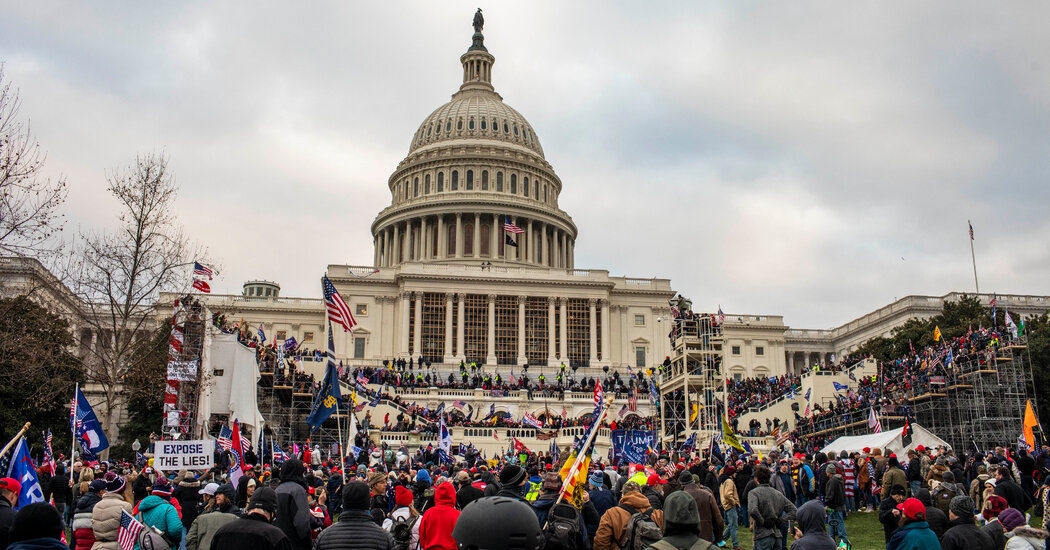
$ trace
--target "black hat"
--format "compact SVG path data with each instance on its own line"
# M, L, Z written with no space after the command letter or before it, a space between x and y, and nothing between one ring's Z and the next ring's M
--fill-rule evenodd
M898 484L892 486L890 490L890 495L906 495L907 489L903 486Z
M274 514L277 510L277 499L275 491L267 487L256 489L247 507L247 511L258 509Z
M512 464L507 465L500 471L499 478L501 484L512 487L518 486L526 477L526 472L520 466Z
M369 509L370 501L370 490L367 484L361 481L354 481L344 486L342 490L343 494L343 507L348 510L358 510L363 511Z
M13 542L41 538L50 538L59 540L64 530L62 517L55 507L47 503L33 503L22 507L14 516L9 533L9 541Z
M222 484L215 490L215 494L222 494L229 500L233 501L236 496L236 491L232 485L228 484ZM253 494L253 501L254 499L254 492Z
M463 510L456 522L452 535L461 548L493 548L531 550L542 547L542 539L540 526L535 513L531 507L517 500L505 497L484 497L473 502ZM499 529L493 529L492 525L499 525Z
M693 474L687 470L683 470L679 475L679 483L683 485L688 485L686 484L694 483Z

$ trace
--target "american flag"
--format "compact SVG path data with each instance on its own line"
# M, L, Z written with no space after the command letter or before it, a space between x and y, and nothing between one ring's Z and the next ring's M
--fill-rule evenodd
M725 315L719 304L718 313L717 311L719 325L720 324L724 324L725 322Z
M878 419L876 415L873 407L871 407L869 417L869 426L873 431L873 433L881 433L882 429L880 420Z
M510 233L521 234L525 233L525 230L517 226L510 221L509 217L505 216L504 217L505 222L504 227L505 231Z
M44 448L45 455L44 460L44 466L49 469L52 476L54 475L56 467L52 447L53 436L49 428L46 433L42 432L43 434L45 443Z
M357 324L349 308L327 276L323 276L323 292L329 320L339 324L343 326L345 331L351 331Z
M212 269L196 261L194 264L193 274L196 275L206 276L208 279L212 279L214 274Z
M536 428L542 428L541 424L531 413L525 412L522 418L522 424Z
M604 397L604 392L600 380L596 380L594 392L594 405L597 409L603 403Z
M125 510L122 509L118 533L118 541L122 550L134 550L140 532L144 526Z
M232 447L232 431L227 425L221 426L220 431L216 439L216 441L220 448L228 452Z
M456 400L452 405L453 408L456 408L462 410L465 405L465 402L461 400Z
M632 388L630 396L628 400L628 407L629 411L633 412L637 412L637 388Z

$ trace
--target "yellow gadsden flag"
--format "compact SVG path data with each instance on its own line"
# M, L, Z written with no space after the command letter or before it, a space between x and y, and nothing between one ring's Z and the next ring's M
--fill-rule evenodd
M723 414L722 421L722 432L723 430L722 438L725 444L726 444L741 451L745 450L738 438L730 426L727 417Z
M1026 409L1023 424L1023 435L1029 450L1035 450L1035 438L1033 428L1037 427L1039 424L1030 400L1027 400Z
M933 332L935 342L939 342L941 339L941 332L939 328L939 326L935 326L934 333Z

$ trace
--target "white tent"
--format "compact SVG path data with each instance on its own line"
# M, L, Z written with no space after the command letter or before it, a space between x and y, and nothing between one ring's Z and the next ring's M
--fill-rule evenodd
M942 445L950 448L949 444L917 423L911 423L912 439L909 445L903 445L901 435L904 427L878 433L856 436L847 436L839 437L820 451L826 453L833 450L838 454L843 452L860 451L865 447L882 449L884 454L895 453L902 457L905 451L913 449L920 445L930 448Z

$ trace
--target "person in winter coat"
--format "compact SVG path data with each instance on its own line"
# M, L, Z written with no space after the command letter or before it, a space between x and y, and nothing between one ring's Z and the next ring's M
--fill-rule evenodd
M889 495L885 495L879 506L878 515L879 520L883 525L885 541L888 543L893 533L899 525L900 521L901 511L898 507L905 499L907 489L902 485L898 484L889 488Z
M457 507L461 509L465 508L468 504L478 499L483 497L483 490L473 486L470 474L466 470L461 470L456 475L457 497Z
M156 528L166 537L177 545L182 537L183 525L175 506L169 502L171 487L163 478L159 478L151 494L137 504L133 512L144 525Z
M929 528L929 524L925 520L925 512L926 508L917 498L910 498L897 505L896 509L900 514L900 528L894 531L887 544L887 550L935 550L940 546L935 533Z
M63 517L56 508L45 502L26 504L16 513L12 520L9 536L10 545L5 548L11 550L68 550L67 546L60 540L64 531Z
M947 529L948 519L947 515L941 510L933 505L931 493L928 489L920 489L915 497L925 506L925 520L928 524L930 530L932 530L939 540L943 537L944 533Z
M1023 512L1028 510L1032 504L1031 498L1025 492L1014 480L1012 471L1009 466L1001 465L996 472L996 480L994 494L1001 496L1006 500L1010 507L1020 510Z
M593 550L619 550L619 542L623 538L628 523L634 512L644 513L651 508L649 500L640 493L641 489L639 483L632 481L626 481L622 489L623 494L617 506L609 509L601 518L597 532L594 539ZM654 510L651 515L654 522L662 528L663 522L663 510Z
M648 476L646 483L642 488L642 494L650 501L650 505L661 511L665 495L663 491L668 480L661 478L656 472Z
M424 513L420 521L419 534L419 542L422 550L457 550L458 546L452 535L453 530L460 513L455 507L455 491L452 484L446 482L438 486L435 491L435 505Z
M793 535L795 539L791 546L792 550L835 550L835 543L825 530L826 515L824 506L817 500L809 501L797 510L797 522ZM774 548L774 546L767 546L764 548ZM756 545L756 549L761 548Z
M497 492L495 496L501 496L527 503L525 499L525 492L528 486L528 482L527 471L516 465L511 464L503 467L499 473L500 488ZM460 503L460 493L457 493L457 503ZM463 510L463 504L458 507ZM478 489L471 487L476 491Z
M187 530L192 525L193 521L197 518L199 506L201 499L199 492L201 488L201 484L194 476L184 470L179 472L180 479L172 492L171 497L179 503L179 507L182 511L181 519L184 526Z
M616 501L611 492L604 485L602 472L597 470L592 472L588 480L589 487L588 491L589 501L594 507L597 519L591 524L587 525L588 533L592 540L595 535L601 518L605 512L616 505ZM688 477L690 482L692 481L692 475L685 471L683 477Z
M975 506L972 500L967 496L957 496L951 500L949 515L949 527L941 541L941 550L996 550L992 539L989 535L978 528L975 523Z
M1017 509L1009 508L1000 515L1000 520L1007 531L1005 550L1046 550L1046 539L1050 534L1046 530L1028 526L1023 513Z
M980 529L987 533L992 538L995 549L1002 549L1006 543L1006 532L1007 530L1001 522L999 517L1005 510L1009 509L1004 499L996 495L992 495L982 514L986 522Z
M71 503L72 493L69 476L66 474L64 464L58 462L55 466L55 472L53 477L48 481L44 497L45 503L52 499L55 507L64 518L66 514L66 507L76 503Z
M831 510L828 517L829 523L832 527L832 536L839 542L846 540L847 536L845 524L845 514L846 506L845 487L842 475L838 473L835 465L829 463L826 468L828 479L825 486L825 506Z
M191 525L187 535L186 544L186 550L206 550L210 548L212 539L221 527L236 520L241 516L242 512L235 504L236 492L232 485L224 484L216 489L214 501L211 508L198 516Z
M132 513L133 506L124 497L123 493L127 484L124 478L108 471L105 475L106 492L98 503L93 508L91 521L95 542L92 546L92 550L121 550L121 546L117 540L122 509Z
M764 466L760 466L755 471L754 480L759 484L750 492L748 506L754 544L754 548L776 548L778 541L783 548L783 541L786 530L787 522L795 519L797 510L793 504L780 492L769 485L772 474L769 469Z
M400 485L395 487L395 501L396 507L384 522L382 527L394 538L395 546L407 542L407 549L414 549L418 547L419 541L420 513L413 507L413 496L410 490ZM409 536L407 541L399 540L399 529L394 528L398 525L407 525Z
M95 506L100 502L106 487L106 482L102 480L95 480L89 483L88 491L78 500L75 506L71 526L73 534L73 543L72 547L76 550L89 550L95 541L92 525L92 517Z
M389 501L387 495L388 479L385 474L378 472L374 472L369 475L368 484L371 492L370 499L370 513L376 525L382 525L387 516L389 509Z
M661 543L667 544L676 549L691 549L695 543L701 540L700 531L700 520L695 501L687 494L681 491L675 491L668 495L664 503L664 522L662 528L663 537L659 539ZM667 547L654 545L649 548L665 548ZM708 544L707 548L714 548Z
M428 470L424 469L420 469L417 473L415 482L412 487L412 491L414 495L414 507L419 510L424 512L435 505L435 489L432 484L432 479ZM489 483L485 488L486 493L493 484ZM493 494L498 491L498 487L493 489Z
M312 545L311 528L312 522L306 490L305 469L302 462L297 459L289 459L282 464L280 472L280 483L275 491L277 502L276 518L274 524L286 534L293 549L298 550L310 550Z
M897 458L895 454L891 454L887 461L887 467L882 479L882 487L892 487L895 485L901 485L907 488L908 484L905 472L901 469Z
M369 512L371 501L371 492L367 484L361 481L354 481L343 485L343 511L335 524L325 530L318 536L315 547L316 550L392 550L395 546L391 535L373 521L373 517Z
M277 511L277 497L275 491L267 486L256 490L248 504L244 516L220 527L213 537L209 550L291 550L292 546L286 534L279 528L271 524Z
M734 466L726 466L723 471L724 479L720 486L721 504L725 512L726 525L729 532L728 535L732 541L734 549L740 548L738 533L738 526L739 514L737 509L740 507L740 502L735 481L736 472Z
M705 540L715 542L715 535L720 539L724 529L724 521L715 497L703 486L696 483L690 471L684 471L679 476L679 481L683 488L682 490L688 494L696 501L700 522L700 536Z

